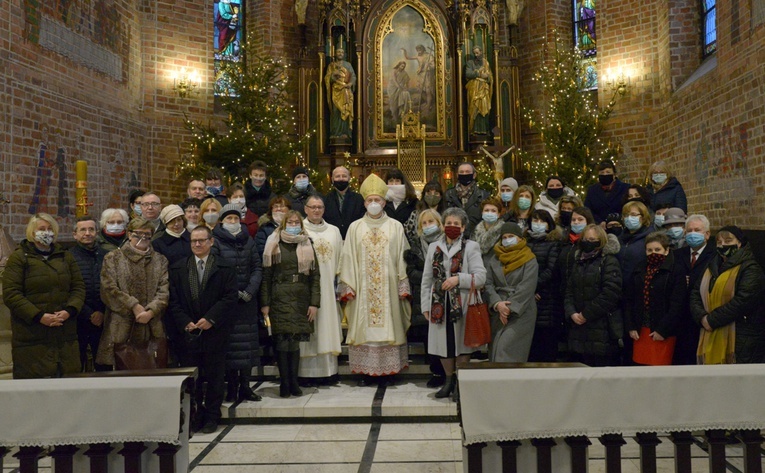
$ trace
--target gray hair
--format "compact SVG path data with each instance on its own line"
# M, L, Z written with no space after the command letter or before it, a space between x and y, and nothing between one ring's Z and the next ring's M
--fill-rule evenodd
M451 207L443 211L442 217L442 222L446 223L445 222L448 217L458 217L461 221L463 226L467 227L469 220L468 215L462 208L456 207Z
M102 212L98 223L100 228L106 228L106 223L109 219L114 213L118 213L122 218L126 226L130 220L126 211L120 208L107 208Z
M689 224L694 220L701 222L705 232L706 231L710 231L710 223L707 217L703 215L699 214L693 214L687 217L685 227L687 231L687 229Z
M325 204L325 200L324 199L321 195L317 194L312 194L308 196L305 203L307 204L309 201L314 200L319 200L323 205Z

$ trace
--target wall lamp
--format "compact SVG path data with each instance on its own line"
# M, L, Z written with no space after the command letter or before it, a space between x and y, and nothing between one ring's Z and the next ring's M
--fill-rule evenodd
M175 91L180 98L185 98L194 94L198 93L198 89L200 85L199 78L195 72L190 75L185 68L182 68L179 74L174 77L173 84L173 91Z

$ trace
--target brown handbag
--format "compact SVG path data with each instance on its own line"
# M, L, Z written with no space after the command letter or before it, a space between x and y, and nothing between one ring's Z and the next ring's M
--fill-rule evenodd
M165 338L150 338L146 341L140 341L132 340L136 326L135 320L131 327L129 335L126 341L121 343L114 343L114 350L115 370L143 370L150 369L167 368L167 342Z
M464 343L466 347L476 348L489 343L491 340L491 331L487 304L483 302L479 292L475 287L474 280L474 276L471 279L471 287L468 299L468 307L465 322L465 328Z

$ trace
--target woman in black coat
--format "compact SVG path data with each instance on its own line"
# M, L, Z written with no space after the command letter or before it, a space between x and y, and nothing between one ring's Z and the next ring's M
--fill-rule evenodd
M674 337L687 290L685 277L681 267L674 264L674 255L670 250L670 239L664 232L653 232L646 237L647 263L634 271L629 286L625 288L625 309L624 314L625 328L633 342L634 349L632 359L635 363L648 365L671 364L676 337Z
M561 313L558 309L558 295L559 289L555 283L554 276L557 261L561 246L562 231L556 226L552 217L546 210L536 209L531 214L530 228L526 232L527 244L536 257L539 269L535 297L537 305L537 315L535 329L528 360L530 362L556 362L558 338L562 329L562 321Z
M623 332L623 323L619 309L619 305L622 292L622 279L618 261L615 256L619 249L618 239L611 235L607 235L599 225L591 224L586 227L575 251L575 261L568 279L564 304L565 316L569 327L568 345L574 359L590 366L606 366L619 364L619 340Z
M416 208L418 201L414 187L400 169L393 169L387 173L385 181L389 189L386 198L385 212L390 217L405 225Z
M287 211L291 209L292 203L285 197L279 196L271 199L267 213L261 216L258 221L258 230L255 237L255 241L259 256L262 260L265 245L268 238L279 225L282 221Z
M187 224L185 213L181 207L177 205L169 205L164 208L160 214L160 219L166 228L152 238L152 246L156 252L166 257L170 266L180 260L184 260L192 255L190 239L190 234L185 228Z
M212 253L218 258L236 269L238 292L238 301L235 312L232 316L231 331L226 355L227 401L239 400L260 401L261 397L252 391L250 384L252 368L259 365L259 333L258 296L262 278L262 265L255 243L241 223L241 207L235 204L228 204L223 207L218 225L213 229L214 243Z

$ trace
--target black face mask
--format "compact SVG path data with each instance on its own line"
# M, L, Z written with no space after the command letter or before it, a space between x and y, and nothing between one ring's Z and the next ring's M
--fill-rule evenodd
M586 240L583 239L579 241L579 246L582 252L587 253L589 253L595 250L596 250L599 245L599 242L593 242Z
M603 186L610 186L614 181L614 175L612 174L607 174L605 175L598 175L598 179L600 184Z
M737 245L733 244L734 245L725 245L716 247L718 254L723 257L728 258L732 256L736 253L739 248Z
M558 199L563 196L564 190L563 188L557 188L553 189L547 189L547 196L554 199Z
M341 181L334 181L333 184L336 189L342 192L343 191L348 188L349 184L349 181L345 181L339 180Z
M473 182L474 178L473 174L461 174L463 175L458 175L458 181L461 185L466 186L470 185Z
M624 229L620 226L614 226L612 227L607 227L606 229L606 233L615 235L617 237L621 235Z
M636 198L631 198L626 201L627 203L632 202L639 202L644 204L644 205L646 204L644 200L643 199L639 197L634 197Z
M559 214L559 219L562 226L566 227L570 225L573 212L569 211L561 211Z

